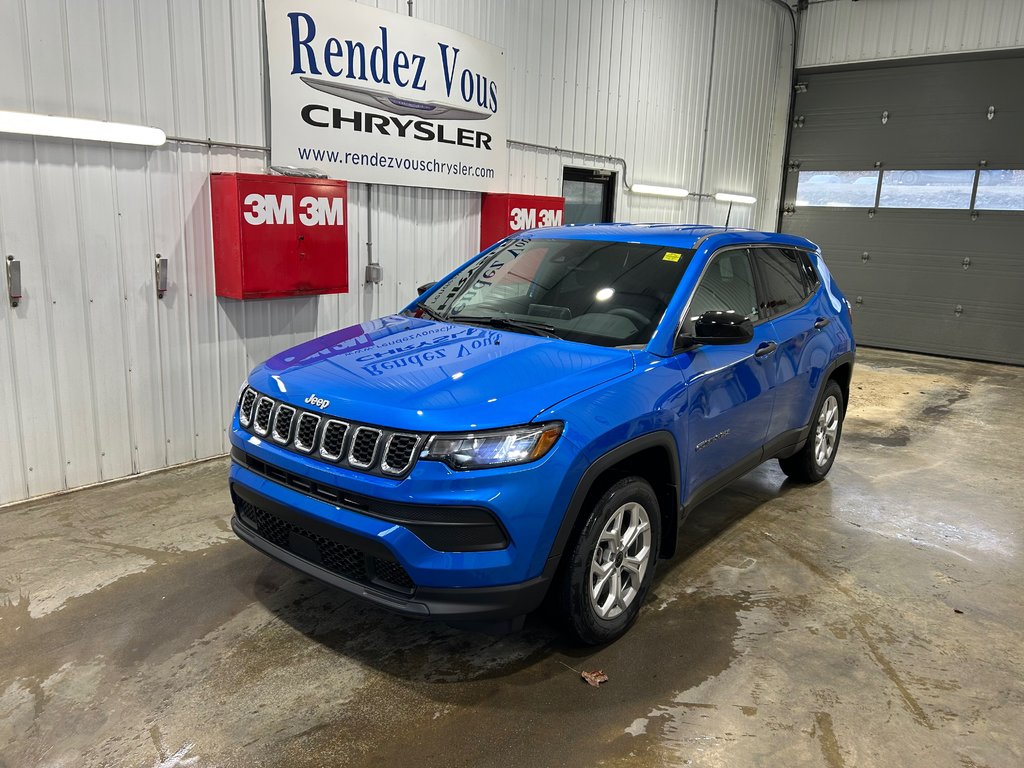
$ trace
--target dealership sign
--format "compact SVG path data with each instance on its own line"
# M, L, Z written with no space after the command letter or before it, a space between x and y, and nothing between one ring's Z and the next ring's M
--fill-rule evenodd
M265 0L271 99L272 164L316 168L336 178L375 183L481 191L499 191L507 185L507 95L503 50L453 30L346 0Z

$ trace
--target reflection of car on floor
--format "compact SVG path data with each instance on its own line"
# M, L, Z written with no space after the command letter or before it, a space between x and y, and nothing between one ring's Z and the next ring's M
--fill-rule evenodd
M575 637L587 643L607 642L627 631L649 591L658 559L673 555L679 527L693 507L763 461L777 458L784 472L798 481L819 482L832 467L840 439L854 355L849 307L815 245L802 238L771 233L669 225L593 225L535 230L507 238L429 287L401 313L343 329L281 353L249 373L231 423L233 527L242 540L301 571L403 615L451 621L502 621L513 627L548 598Z

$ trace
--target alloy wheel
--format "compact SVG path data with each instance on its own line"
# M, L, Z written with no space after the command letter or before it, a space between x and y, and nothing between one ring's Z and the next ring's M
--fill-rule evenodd
M588 579L588 588L591 604L598 616L603 619L613 619L622 614L636 599L649 566L652 536L650 520L647 510L638 502L629 502L619 507L611 516L602 531L592 555Z
M838 438L839 422L839 405L835 395L829 395L823 403L815 429L814 448L815 461L819 467L826 465L834 452Z

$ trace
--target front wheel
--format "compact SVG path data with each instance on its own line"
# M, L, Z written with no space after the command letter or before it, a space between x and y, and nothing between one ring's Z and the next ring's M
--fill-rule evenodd
M623 635L636 619L653 580L660 538L660 510L656 495L648 482L640 477L627 477L613 484L594 505L584 526L570 552L570 557L559 586L561 611L571 633L581 642L593 645L607 643Z
M811 422L811 432L804 447L792 456L779 459L780 467L787 476L796 481L810 483L819 482L826 476L834 462L841 435L845 410L842 391L834 380L829 380L822 395L821 402Z

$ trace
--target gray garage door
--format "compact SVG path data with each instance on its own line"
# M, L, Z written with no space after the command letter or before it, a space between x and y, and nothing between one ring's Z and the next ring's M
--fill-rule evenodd
M947 59L910 65L865 67L855 70L801 73L797 92L782 229L818 242L854 308L856 337L864 344L968 358L1024 364L1024 60L1016 56L981 60Z

